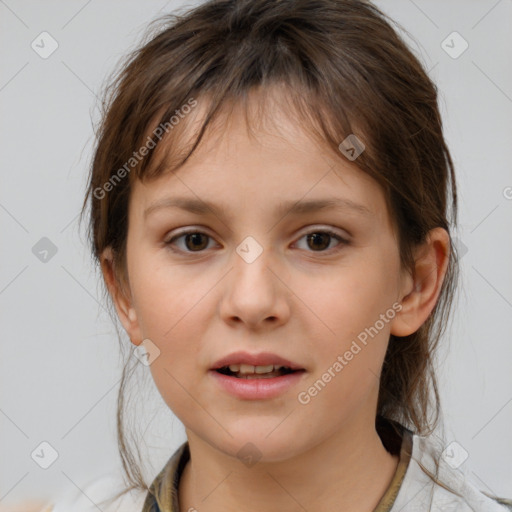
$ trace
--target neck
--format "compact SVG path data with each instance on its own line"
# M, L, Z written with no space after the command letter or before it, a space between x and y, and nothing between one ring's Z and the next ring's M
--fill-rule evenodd
M203 512L212 512L220 510L254 512L264 510L270 512L303 512L310 509L319 512L330 512L336 510L350 510L354 512L372 512L388 487L397 468L398 458L386 451L372 423L370 428L362 429L360 425L349 426L310 449L284 461L274 462L260 462L248 468L239 461L206 443L187 430L191 458L181 477L179 491L180 512L199 510Z

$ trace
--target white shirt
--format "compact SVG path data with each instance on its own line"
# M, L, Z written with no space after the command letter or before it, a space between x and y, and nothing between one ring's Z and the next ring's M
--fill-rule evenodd
M506 500L508 504L501 504L479 490L468 476L467 464L463 463L464 451L459 445L453 444L444 451L444 456L440 456L443 452L441 443L431 436L427 437L419 436L406 431L401 446L399 469L385 495L387 499L382 501L374 512L477 512L512 512L512 500ZM120 475L112 475L97 480L86 486L82 492L74 488L53 506L46 507L42 512L98 512L98 508L104 512L141 512L147 492L133 490L111 503L101 503L123 488L123 482ZM439 471L437 478L444 484L460 494L459 496L435 482L427 475L426 470L435 474L434 458L439 459ZM173 455L169 462L177 463L187 443L183 444ZM412 452L406 453L406 447L412 448ZM173 510L169 512L180 512Z

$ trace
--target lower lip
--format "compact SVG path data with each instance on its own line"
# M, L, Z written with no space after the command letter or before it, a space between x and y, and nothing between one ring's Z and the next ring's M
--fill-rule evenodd
M214 370L210 370L210 373L222 389L234 396L241 399L256 400L273 398L285 392L297 383L303 376L306 371L298 371L285 375L279 377L247 379L228 376L220 373Z

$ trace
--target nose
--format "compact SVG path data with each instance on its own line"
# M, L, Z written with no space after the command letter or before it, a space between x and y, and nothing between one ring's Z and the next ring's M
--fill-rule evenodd
M263 330L270 327L274 328L287 322L290 315L289 297L292 295L285 283L286 279L282 267L272 256L270 249L265 248L254 260L245 257L242 252L234 251L232 261L233 268L224 281L224 287L220 304L220 314L222 319L231 325L244 324L252 330Z

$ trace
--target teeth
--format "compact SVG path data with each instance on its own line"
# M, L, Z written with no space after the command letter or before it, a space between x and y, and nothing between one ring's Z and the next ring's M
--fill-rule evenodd
M280 365L274 365L256 366L245 364L233 364L228 366L231 372L245 374L261 374L270 373L274 371L278 371L281 368L287 368Z
M272 372L274 369L274 365L269 365L265 366L257 366L253 367L256 374L262 374Z

